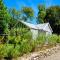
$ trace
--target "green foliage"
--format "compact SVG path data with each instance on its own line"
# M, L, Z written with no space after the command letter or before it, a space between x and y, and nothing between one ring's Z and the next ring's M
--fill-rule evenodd
M20 13L21 15L20 11L15 10L17 9L11 8L13 9L9 9L10 18L9 25L9 29L13 28L15 25L16 23L18 26L17 22L18 23L17 19L18 21L20 18Z
M8 57L9 56L11 51L12 51L13 47L13 45L11 44L0 44L0 55L1 59L3 57Z
M6 33L5 29L8 29L7 23L8 25L7 21L8 23L8 15L9 15L6 7L4 6L3 1L4 0L0 0L0 34L5 33Z
M42 5L38 5L38 13L37 20L38 18L38 23L44 23L44 19L46 15L45 6Z
M0 36L0 41L1 43L4 37L2 36Z
M60 34L60 27L59 29L60 25L60 7L58 6L53 6L46 9L46 17L45 18L46 22L49 22L52 28L54 33Z
M54 34L48 37L49 44L54 44L58 43L58 36Z
M27 33L23 35L23 39L31 40L32 38L32 34L29 30L28 32L25 32Z
M21 41L20 50L21 54L25 54L31 52L32 48L32 47L29 42L28 43L25 39L22 43Z
M40 34L37 39L37 44L43 44L41 45L45 44L46 38L46 36L41 34Z
M58 35L58 38L57 43L60 43L60 35Z
M29 19L32 18L34 16L34 12L32 8L28 7L23 7L21 11L22 11L22 16L23 14L22 18L27 21L28 17Z
M53 44L60 43L60 35L58 36L53 34L53 35L49 36L46 38L47 37L43 34L40 34L37 39L38 40L34 40L30 39L32 38L32 35L30 31L28 30L31 30L26 27L25 29L25 25L23 29L22 27L24 26L19 25L21 26L15 26L16 22L17 23L19 22L17 21L20 17L20 11L14 10L16 9L11 9L9 12L11 13L9 14L7 10L7 9L4 5L2 0L0 0L0 34L1 32L4 33L9 34L8 37L8 38L4 44L2 42L0 45L0 58L8 57L12 57L10 58L14 57L14 58L22 55L28 53L32 51L34 51L34 50L38 45L41 46L45 44L47 38L49 43L49 44ZM48 19L50 23L54 30L55 25L57 25L57 27L60 27L60 18L59 20L60 16L59 13L60 15L59 10L60 12L60 7L55 7L47 9L47 16L46 14L45 7L43 5L39 5L38 8L39 12L38 10L38 19L39 23L43 22L42 23L44 22L44 18L46 17L46 22ZM21 13L22 11L22 19L26 20L26 22L28 18L31 19L29 18L33 18L34 14L33 9L29 7L23 7ZM4 38L0 36L0 43L3 39L1 38ZM9 26L9 30L8 28ZM11 29L12 28L14 29Z
M8 42L12 44L16 42L13 40L15 40L15 36L8 36Z
M15 41L15 43L21 43L21 36L16 36Z
M17 11L14 7L13 9L10 9L9 12L13 20L14 19L19 19L21 13L19 12L21 11Z
M18 30L14 29L9 32L8 39L8 41L11 43L21 43L21 41L25 40L23 39L31 40L32 38L31 31L30 33L29 29L25 28L22 28L18 29L20 28L16 29ZM10 32L11 32L11 33L10 34ZM17 35L16 36L16 34L17 34Z
M9 57L13 58L11 57L16 57L20 54L19 51L20 46L18 45L15 46L15 48L14 48L14 44L0 44L0 58L8 57L11 58Z
M59 44L60 42L60 34L59 36Z
M17 58L19 56L23 56L21 55L26 54L32 51L34 51L34 49L37 49L37 46L43 46L45 44L46 40L46 36L42 34L38 36L37 40L32 40L25 38L24 37L22 41L19 37L20 36L14 37L12 37L12 36L8 38L11 39L12 43L4 44L0 44L0 58L5 57L9 57L13 58L11 57ZM58 36L54 34L52 35L47 37L49 44L55 45L56 43L60 43L60 36ZM16 39L16 40L15 41L15 39ZM19 42L20 42L20 43L19 44Z
M20 50L19 52L20 46L21 45L16 44L15 48L13 48L11 52L11 56L16 58L17 57L20 55Z

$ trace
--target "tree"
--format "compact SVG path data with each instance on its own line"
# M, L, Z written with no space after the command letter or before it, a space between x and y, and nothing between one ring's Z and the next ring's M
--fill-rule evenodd
M38 5L38 14L37 19L38 21L36 22L40 23L44 23L44 19L46 14L45 7L44 5Z
M23 7L21 11L22 11L22 19L26 21L29 19L31 20L32 17L33 19L34 13L34 12L32 8L28 7Z
M11 18L9 23L9 27L10 29L16 24L17 20L21 19L20 18L20 11L17 11L17 10L13 8L14 9L9 9L10 16Z
M6 33L5 29L6 31L8 28L8 22L7 24L8 20L8 15L9 17L7 10L8 9L4 6L3 1L4 0L0 0L0 34Z
M52 28L54 33L60 34L60 7L58 6L53 6L47 9L46 10L46 18L45 16L46 21L44 22L49 22Z
M20 17L20 13L21 15L20 11L18 11L14 8L10 9L9 8L9 12L12 18L15 19L19 19Z

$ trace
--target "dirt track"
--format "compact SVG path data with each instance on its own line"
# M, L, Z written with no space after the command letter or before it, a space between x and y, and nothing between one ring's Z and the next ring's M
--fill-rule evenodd
M17 60L60 60L60 46L56 46L58 47L54 47L51 49L45 51L45 52L43 50L44 54L42 55L43 56L39 55L42 53L39 52L35 52L26 56L26 55L18 58ZM48 54L47 56L45 53L46 53ZM51 52L49 53L48 53L49 51ZM39 58L41 57L42 57L43 58ZM47 53L46 51L48 51ZM32 57L33 59L31 59ZM51 55L51 53L52 53L52 54ZM37 56L37 57L36 58L36 56ZM34 57L35 58L33 58L33 57Z
M40 60L60 60L60 51L56 52L58 53L53 54L50 56L46 57L42 59L39 59ZM28 59L24 59L24 58L21 60L30 60ZM20 60L19 58L18 60ZM37 60L38 60L38 59L37 59Z
M60 60L60 51L57 52L57 53L47 57L42 60Z

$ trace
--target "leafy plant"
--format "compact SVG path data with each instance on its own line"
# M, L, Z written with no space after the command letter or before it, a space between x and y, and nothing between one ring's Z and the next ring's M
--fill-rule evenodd
M60 36L59 34L57 42L60 43Z
M11 44L0 44L0 56L1 58L10 56L10 52L12 51L13 47L13 45Z
M38 37L36 42L38 43L36 44L45 44L46 38L46 36L42 34L41 33Z
M20 48L20 52L23 54L31 52L32 48L32 46L31 46L29 41L25 40L24 39L21 43Z
M58 36L54 34L48 37L49 44L56 44L58 39Z
M15 48L11 51L11 56L15 58L19 56L20 54L20 50L19 52L20 46L21 45L16 44Z

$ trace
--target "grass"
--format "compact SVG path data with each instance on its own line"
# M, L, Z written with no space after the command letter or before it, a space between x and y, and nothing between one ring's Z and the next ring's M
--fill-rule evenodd
M20 35L16 36L10 36L12 35L8 36L8 41L7 39L8 43L5 42L5 44L0 44L0 57L4 58L5 57L11 58L9 57L14 58L15 58L23 55L31 52L42 50L53 47L54 46L58 43L60 43L60 34L59 36L54 34L50 36L47 37L48 41L48 45L45 46L46 38L46 37L47 36L43 35L37 36L39 37L35 40L32 40L31 37L32 37L30 32L27 33L22 36L22 40ZM1 36L0 38L1 40Z

